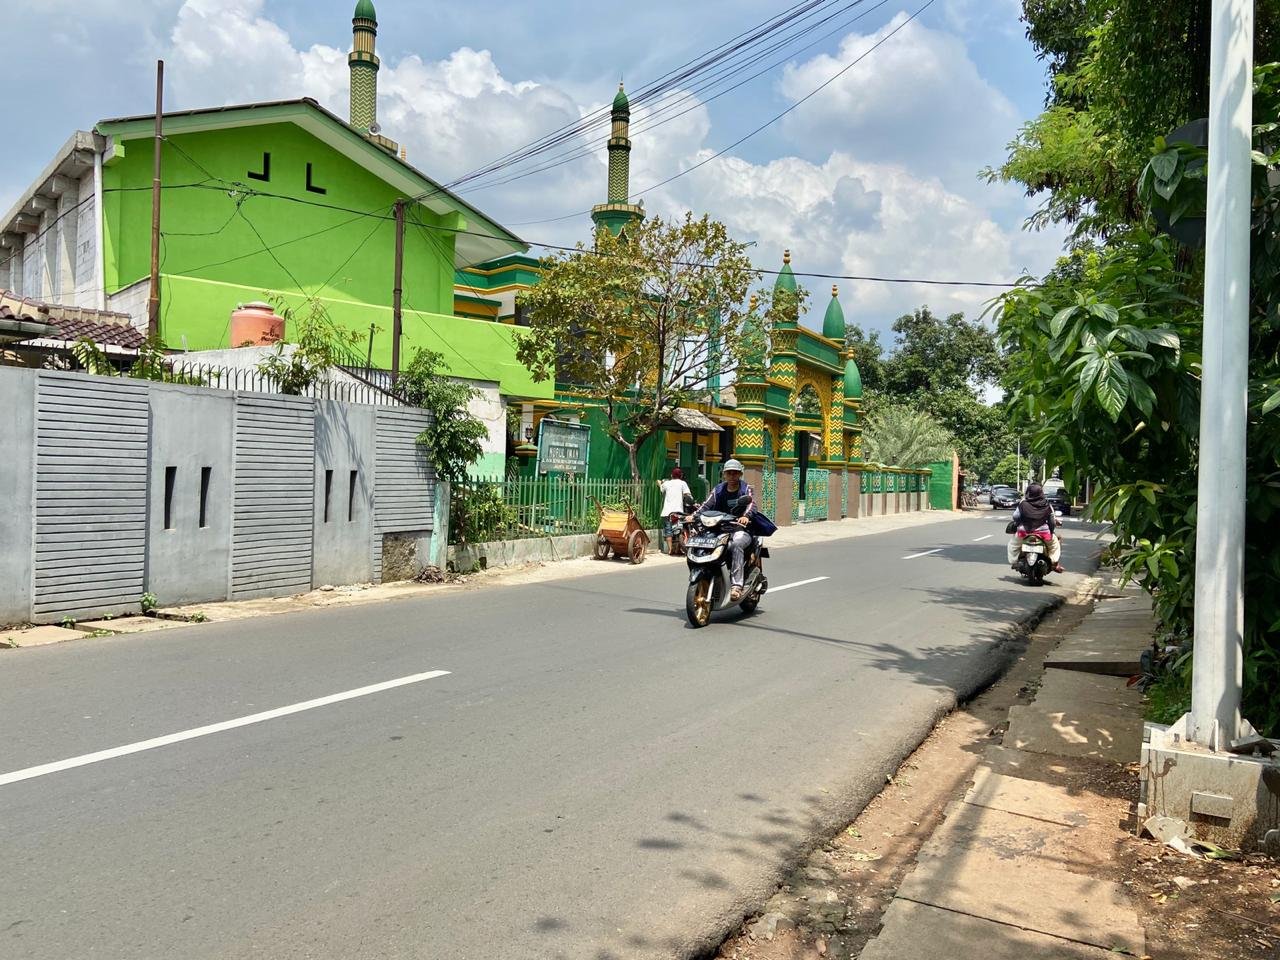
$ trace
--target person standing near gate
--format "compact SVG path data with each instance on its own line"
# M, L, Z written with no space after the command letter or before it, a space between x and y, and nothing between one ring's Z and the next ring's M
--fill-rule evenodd
M677 538L680 534L680 523L687 510L685 506L686 500L692 500L691 490L685 481L680 467L674 467L669 479L656 481L663 495L661 513L663 520L663 537L666 544L666 552L672 555Z

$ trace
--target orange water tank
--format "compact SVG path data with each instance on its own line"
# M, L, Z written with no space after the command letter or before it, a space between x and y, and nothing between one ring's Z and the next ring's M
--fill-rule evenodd
M274 313L272 305L262 302L251 302L239 305L231 314L230 333L230 346L237 347L248 345L269 345L277 343L284 338L285 320Z

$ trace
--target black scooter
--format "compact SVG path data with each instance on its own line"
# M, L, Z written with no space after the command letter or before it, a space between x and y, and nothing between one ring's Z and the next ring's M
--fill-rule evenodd
M1049 543L1039 534L1031 533L1020 541L1017 565L1018 572L1034 586L1043 586L1045 576L1052 570L1048 558Z
M686 615L692 627L699 628L710 623L712 611L731 607L731 553L729 545L733 533L739 529L732 514L713 511L707 511L685 524L685 543L686 559L690 574L686 597ZM763 569L762 560L769 557L768 548L763 546L758 537L753 537L745 558L744 583L741 598L736 604L746 613L752 613L769 587Z

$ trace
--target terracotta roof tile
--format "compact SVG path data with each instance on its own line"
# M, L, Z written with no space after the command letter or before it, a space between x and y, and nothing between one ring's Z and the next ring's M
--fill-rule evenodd
M108 344L131 349L140 349L145 343L145 335L131 325L109 322L96 322L88 320L56 320L52 323L60 332L63 339L70 340L88 338L99 344Z
M80 307L45 303L0 290L0 320L17 321L45 324L52 328L48 337L72 341L86 337L100 344L117 346L128 349L138 349L145 344L145 335L131 325L129 315Z

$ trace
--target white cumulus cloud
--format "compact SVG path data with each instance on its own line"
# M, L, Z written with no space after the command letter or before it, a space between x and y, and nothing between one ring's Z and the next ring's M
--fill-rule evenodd
M1028 235L1018 229L1027 204L1010 192L979 184L976 169L999 158L1021 119L1009 99L983 77L959 35L914 21L778 125L780 157L756 162L729 153L642 197L649 212L678 217L688 208L723 220L743 239L754 241L759 266L777 267L783 247L792 248L796 269L840 274L997 280L1048 267L1060 241L1056 234ZM406 145L411 163L445 183L605 107L613 90L601 90L599 102L582 102L580 77L538 81L508 76L490 51L462 45L439 59L384 56L379 81L379 119L386 134ZM176 99L188 107L309 95L344 116L348 97L346 50L320 44L302 50L267 13L263 0L186 0L176 18L167 55L175 61ZM569 243L589 236L588 209L606 196L605 128L588 141L576 135L530 164L480 179L461 188L465 198L534 242ZM690 98L688 112L645 133L653 119L643 105L633 110L632 190L640 191L704 161L735 134L717 131L706 106ZM841 282L846 313L869 328L885 329L901 313L926 301L937 311L980 311L993 290ZM776 83L781 97L794 103L904 21L902 14L875 33L845 35L834 52L789 64ZM809 279L816 315L820 318L831 282ZM544 172L504 184L495 181L535 166L549 166ZM949 0L953 16L973 13L964 0Z

